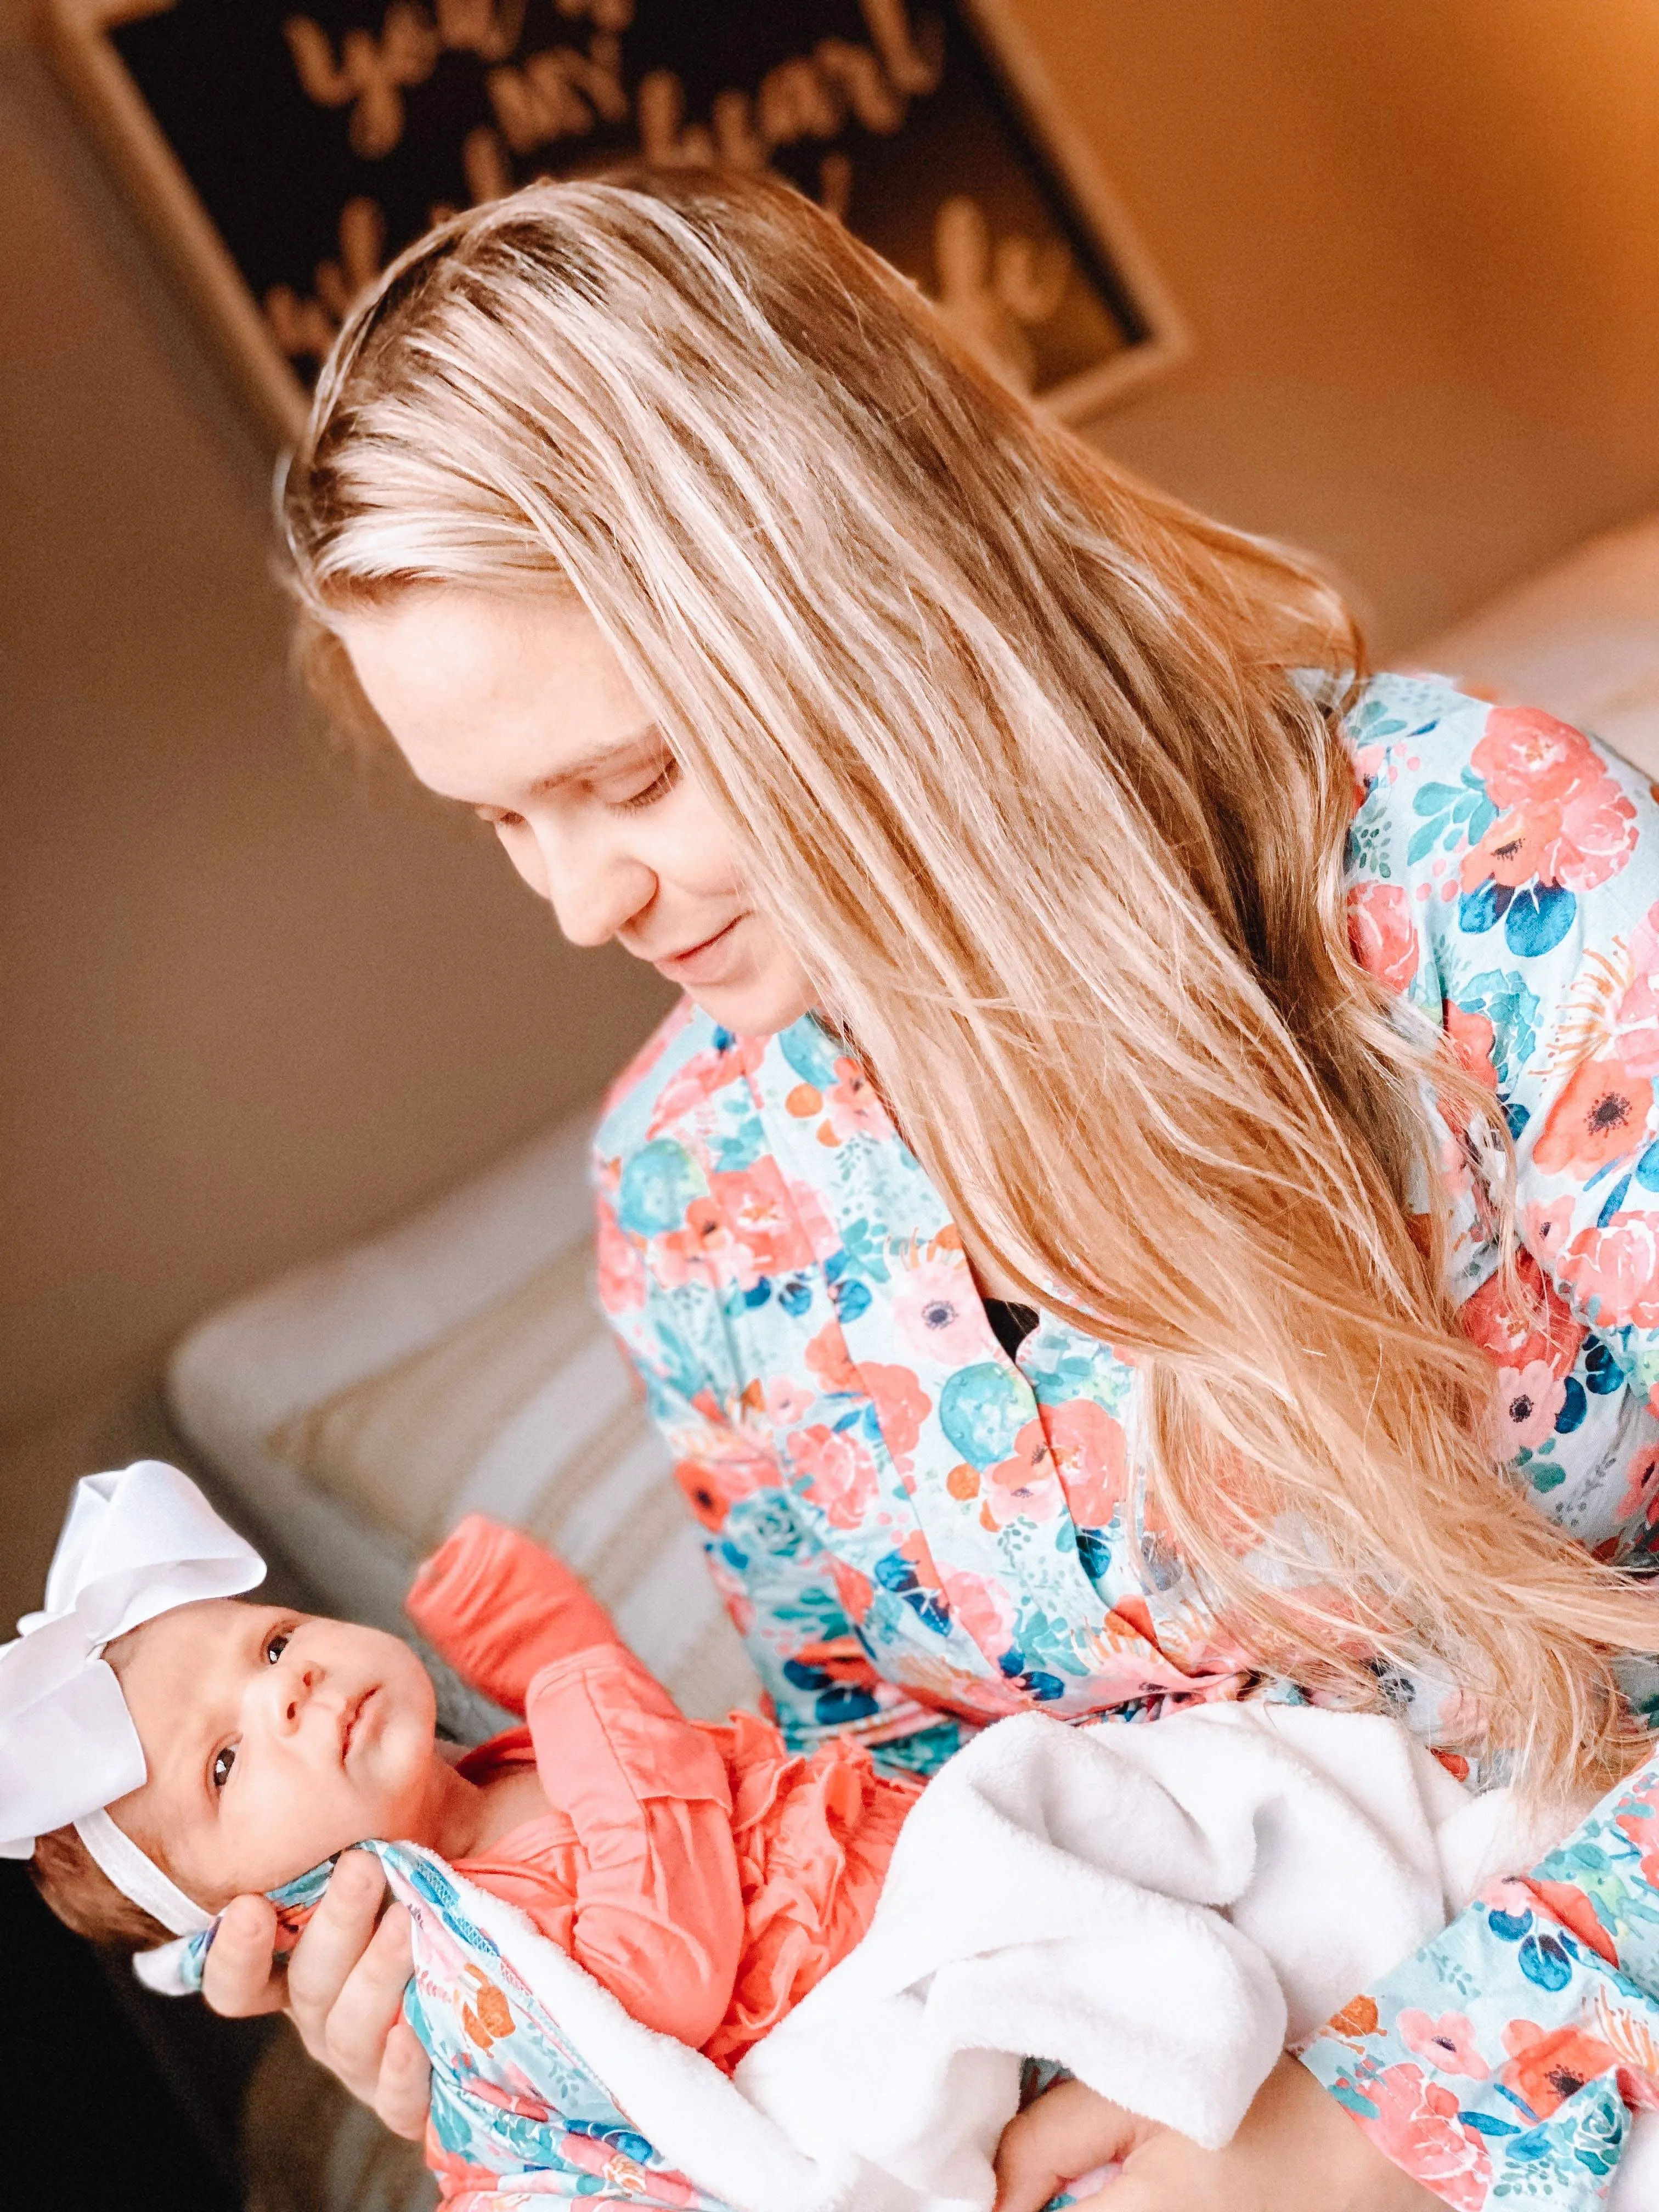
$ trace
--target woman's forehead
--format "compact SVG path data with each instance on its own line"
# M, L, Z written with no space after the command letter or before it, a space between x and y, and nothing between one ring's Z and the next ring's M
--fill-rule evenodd
M580 774L594 760L635 741L651 726L651 715L592 617L572 594L563 591L512 592L432 586L410 592L381 607L342 618L338 629L362 687L422 781L445 796L475 804L502 804L531 796L537 786Z

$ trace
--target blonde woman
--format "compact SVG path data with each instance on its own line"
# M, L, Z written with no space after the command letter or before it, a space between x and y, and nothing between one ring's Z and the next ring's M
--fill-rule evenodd
M806 203L770 183L684 173L535 188L450 222L404 256L342 333L285 493L291 568L320 680L391 733L424 784L482 815L573 941L618 940L688 994L617 1090L598 1137L602 1294L669 1437L715 1574L793 1741L854 1729L896 1765L927 1771L973 1726L1034 1704L1073 1721L1156 1717L1195 1698L1300 1696L1401 1713L1471 1780L1507 1768L1541 1796L1613 1790L1598 1814L1502 1911L1479 1905L1272 2076L1236 2144L1212 2155L1070 2088L1036 2105L1008 2140L1005 2202L1034 2209L1057 2175L1127 2151L1112 2212L1383 2212L1413 2203L1592 2203L1613 2167L1659 2021L1659 1789L1639 1693L1659 1615L1637 1580L1659 1502L1659 1146L1648 1147L1659 1051L1659 816L1640 777L1544 714L1489 708L1435 682L1364 678L1349 619L1304 566L1148 492L996 382L889 269ZM396 2014L400 1932L344 1887L295 1955L290 1998L313 2045L404 2124L422 2093ZM248 1899L212 1954L222 2009L270 2002L269 1919Z

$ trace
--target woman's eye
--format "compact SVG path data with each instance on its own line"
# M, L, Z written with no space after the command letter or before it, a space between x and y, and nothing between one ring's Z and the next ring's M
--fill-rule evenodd
M290 1639L289 1633L286 1632L278 1632L268 1638L264 1648L264 1652L267 1663L273 1666L276 1664Z
M210 1771L212 1784L216 1791L222 1791L228 1782L236 1758L235 1746L225 1746L216 1755Z
M644 789L614 803L626 811L649 806L666 794L678 781L679 770L678 763L671 757Z

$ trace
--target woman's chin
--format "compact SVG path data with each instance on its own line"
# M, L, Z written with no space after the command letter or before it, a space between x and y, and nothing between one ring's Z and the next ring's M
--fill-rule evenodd
M777 1034L792 1026L809 1010L810 1000L795 983L782 988L762 977L714 985L700 985L689 993L701 1011L718 1024L740 1036L759 1037Z

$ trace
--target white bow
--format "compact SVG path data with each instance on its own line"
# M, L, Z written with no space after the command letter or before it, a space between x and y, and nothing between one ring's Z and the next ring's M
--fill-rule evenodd
M193 1482L168 1464L144 1460L120 1471L85 1478L78 1484L50 1568L44 1608L21 1620L17 1639L0 1648L0 1857L27 1858L38 1836L69 1824L93 1817L146 1781L147 1767L140 1741L114 1672L100 1656L106 1644L163 1612L198 1600L240 1595L264 1579L265 1563L213 1510Z

